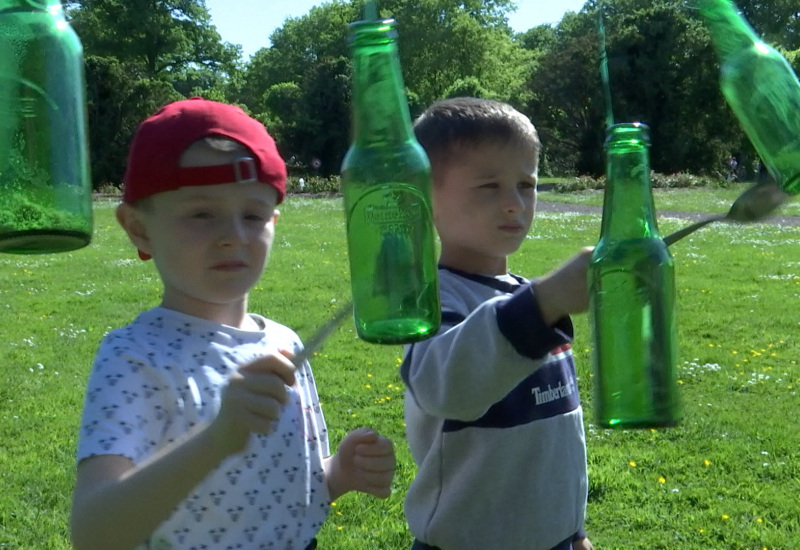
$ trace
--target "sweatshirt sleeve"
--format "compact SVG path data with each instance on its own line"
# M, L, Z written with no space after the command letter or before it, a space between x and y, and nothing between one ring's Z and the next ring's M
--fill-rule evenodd
M419 407L429 415L456 420L469 421L479 418L494 404L543 364L551 350L571 341L574 329L569 318L562 319L554 326L547 326L541 316L536 298L529 283L522 286L512 295L495 297L484 302L471 312L459 312L457 300L443 300L442 327L435 337L408 347L401 371L403 379Z

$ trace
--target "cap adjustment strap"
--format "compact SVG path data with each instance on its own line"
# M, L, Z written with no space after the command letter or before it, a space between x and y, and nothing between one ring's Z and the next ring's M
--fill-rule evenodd
M241 157L232 163L234 171L235 179L236 183L249 183L258 181L256 167L254 159L251 157ZM246 178L242 177L243 167L245 167L248 175Z
M195 186L234 183L248 183L258 181L258 171L253 157L242 157L230 163L219 165L202 166L180 167L178 171L178 181L173 189L185 186Z

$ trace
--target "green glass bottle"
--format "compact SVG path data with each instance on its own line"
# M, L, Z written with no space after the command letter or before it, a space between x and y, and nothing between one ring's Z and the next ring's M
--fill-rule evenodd
M341 178L345 209L349 258L355 321L359 337L368 342L383 344L411 343L433 336L440 326L440 309L435 244L431 202L431 173L428 158L413 134L397 51L395 22L391 20L356 21L350 26L353 57L353 142L342 163Z
M720 84L724 96L765 165L785 192L792 194L800 193L800 81L787 60L774 48L760 40L754 31L732 2L728 0L698 0L699 11L708 25L721 62Z
M609 126L606 143L607 177L600 239L593 252L588 270L590 331L593 343L593 357L596 423L602 427L643 428L675 425L679 419L676 372L677 350L676 341L674 264L667 247L658 232L650 180L648 127L640 122Z
M85 90L82 47L75 32L65 19L60 2L49 0L39 2L30 0L0 1L0 252L26 254L60 252L81 248L90 242L92 230L91 187L87 147Z

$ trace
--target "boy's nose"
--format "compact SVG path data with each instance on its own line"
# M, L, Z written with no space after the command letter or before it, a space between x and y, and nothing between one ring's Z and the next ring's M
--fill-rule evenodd
M247 236L244 225L241 220L234 218L227 221L224 225L224 227L221 233L220 243L224 245L238 245L246 242Z
M506 194L504 205L505 210L510 213L514 213L522 211L525 207L525 200L522 194L516 189L515 189Z

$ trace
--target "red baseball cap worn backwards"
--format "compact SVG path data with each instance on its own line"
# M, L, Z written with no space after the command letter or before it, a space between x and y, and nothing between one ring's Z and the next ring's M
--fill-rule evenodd
M281 203L285 197L287 173L285 164L278 152L274 141L261 123L250 117L239 107L196 97L167 104L139 125L130 147L124 179L123 202L131 203L158 193L174 190L182 187L258 181L271 186L278 192L277 204ZM184 152L197 140L211 136L228 138L245 146L250 152L230 163L221 165L182 167L179 163ZM150 259L149 254L139 251L139 257L144 260Z
M123 202L131 203L157 193L174 190L181 187L258 181L274 187L278 193L278 204L285 198L287 173L285 164L278 152L274 141L261 123L250 117L239 107L196 97L167 104L139 125L130 147L124 179ZM182 167L180 161L182 154L197 140L210 136L229 138L247 147L252 154L223 165Z

